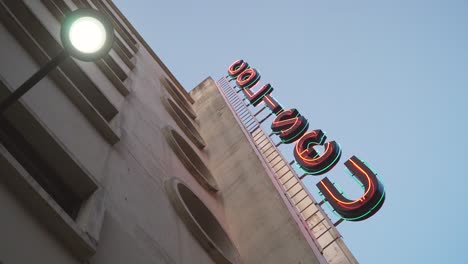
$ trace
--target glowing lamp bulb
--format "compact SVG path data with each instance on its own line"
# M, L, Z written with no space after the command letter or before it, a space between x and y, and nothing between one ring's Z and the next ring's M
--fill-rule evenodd
M83 53L87 53L88 54L97 52L105 45L106 41L106 30L103 24L97 19L89 16L79 18L73 22L70 28L69 33L69 37L70 41L74 48Z

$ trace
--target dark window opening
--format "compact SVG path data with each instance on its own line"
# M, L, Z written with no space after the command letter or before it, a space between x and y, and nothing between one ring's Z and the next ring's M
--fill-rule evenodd
M11 123L2 117L0 117L0 141L9 152L38 183L55 201L72 219L76 219L81 205L81 200L63 181L56 172L27 141Z

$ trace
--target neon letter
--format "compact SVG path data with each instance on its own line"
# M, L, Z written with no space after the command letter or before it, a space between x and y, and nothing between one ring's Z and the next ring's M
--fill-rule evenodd
M244 60L238 60L233 63L233 65L232 63L228 69L228 75L232 78L234 79L238 77L237 76L250 67L248 63L243 61Z
M346 220L353 221L360 221L368 218L375 214L383 205L385 198L385 190L383 184L378 179L375 173L359 159L355 156L353 156L345 162L345 165L349 171L353 174L362 185L364 189L364 194L358 199L353 201L346 198L337 190L330 180L326 177L316 185L320 191L328 202L339 215Z
M278 134L283 143L289 144L294 141L300 137L305 133L308 128L308 121L302 116L300 114L296 109L290 109L280 113L274 120L271 126L273 133Z
M257 92L253 93L249 88L243 89L244 96L245 95L249 101L253 106L257 106L261 101L261 100L265 95L269 94L273 91L273 87L269 84L264 84Z
M237 76L236 83L241 89L249 88L255 85L260 79L260 75L256 69L250 68L244 71Z
M274 98L269 94L268 94L263 97L263 100L268 108L276 115L277 115L284 110L282 106L277 102L275 98Z
M341 149L338 143L334 141L329 142L325 143L326 137L322 130L315 130L307 133L300 138L295 147L294 153L295 159L300 167L309 174L316 175L323 174L332 169L334 165L338 162L341 155ZM313 147L317 145L323 145L325 149L323 153L320 156Z

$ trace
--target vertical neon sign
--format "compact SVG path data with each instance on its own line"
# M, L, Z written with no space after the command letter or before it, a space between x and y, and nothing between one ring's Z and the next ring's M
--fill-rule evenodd
M326 142L325 133L319 129L308 132L309 124L308 120L300 114L297 109L284 110L277 100L271 96L274 88L269 84L265 84L255 92L251 91L259 82L261 77L257 70L253 68L246 62L242 60L237 60L228 67L228 74L231 79L236 80L236 84L242 91L251 104L255 106L263 102L276 116L271 126L272 131L286 144L295 143L294 156L299 167L309 175L321 175L331 170L339 161L342 152L339 144L334 141ZM370 169L363 161L352 155L344 164L364 189L364 194L356 200L351 200L343 196L326 176L317 186L323 196L337 214L344 219L350 221L360 221L368 218L375 214L383 205L385 198L385 190L382 182L378 179L377 174ZM320 154L313 148L317 146L324 146L324 151Z

